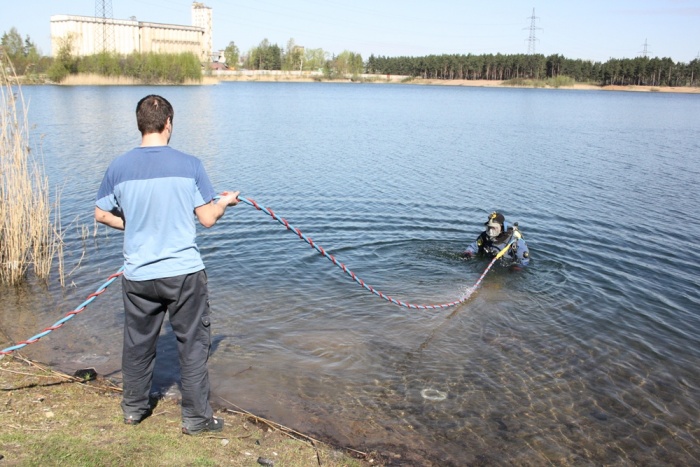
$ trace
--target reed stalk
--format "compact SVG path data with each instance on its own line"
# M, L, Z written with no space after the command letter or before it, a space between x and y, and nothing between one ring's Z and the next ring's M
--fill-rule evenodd
M28 108L11 65L4 57L0 55L0 283L16 285L25 280L30 270L38 277L44 280L48 279L53 259L61 251L60 220L57 214L53 223L51 219L52 212L58 212L58 195L54 206L51 205L48 178L43 171L43 161L35 156L30 148Z

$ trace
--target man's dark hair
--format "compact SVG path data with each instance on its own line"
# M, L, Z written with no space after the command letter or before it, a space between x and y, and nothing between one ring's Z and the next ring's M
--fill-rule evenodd
M168 119L170 119L171 125L174 114L173 106L163 97L156 95L148 95L140 100L137 105L136 113L138 128L142 135L153 133L159 133L163 131Z

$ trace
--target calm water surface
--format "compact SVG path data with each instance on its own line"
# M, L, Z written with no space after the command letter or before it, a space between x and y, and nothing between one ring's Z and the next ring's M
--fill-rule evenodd
M700 464L700 282L700 208L700 96L555 90L279 83L226 83L210 87L30 87L23 89L52 186L60 187L68 285L2 290L2 328L14 342L29 337L72 310L121 266L121 233L92 226L93 200L105 168L114 157L140 143L134 116L136 101L150 92L165 95L175 106L173 146L202 157L217 190L236 189L285 218L374 287L398 299L423 304L450 302L468 293L488 262L462 260L458 253L477 236L488 213L496 208L520 224L533 258L530 269L515 273L496 266L465 305L433 312L396 307L361 288L339 269L269 217L242 203L211 230L202 229L199 244L210 276L215 341L210 366L214 404L234 404L298 430L362 450L379 450L405 465L541 464L589 465ZM118 282L67 325L22 352L68 371L92 365L101 373L119 379L122 312ZM158 354L157 387L161 392L177 392L178 372L174 338L166 327Z

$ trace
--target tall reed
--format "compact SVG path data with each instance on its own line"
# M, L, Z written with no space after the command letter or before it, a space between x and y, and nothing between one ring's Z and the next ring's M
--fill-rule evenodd
M62 254L61 247L60 220L58 216L58 195L54 206L51 205L48 178L44 173L43 161L35 156L30 147L28 117L28 108L10 63L0 53L0 277L0 282L15 285L25 280L29 271L44 280L48 279L53 259L58 254ZM51 219L52 212L56 212L55 221Z

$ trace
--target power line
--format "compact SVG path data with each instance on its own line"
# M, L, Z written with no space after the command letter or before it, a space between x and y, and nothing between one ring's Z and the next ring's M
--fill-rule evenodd
M648 45L646 37L643 45L643 49L642 52L639 52L643 55L641 56L645 58L651 53L648 49Z
M115 50L114 37L114 28L113 21L112 4L111 0L95 0L95 18L101 24L98 24L95 39L95 50L98 52L111 52Z
M535 46L537 41L536 34L536 30L544 30L536 26L536 22L539 18L535 16L535 7L532 11L532 16L527 18L531 20L531 23L529 29L529 36L527 40L528 42L528 54L535 54Z

